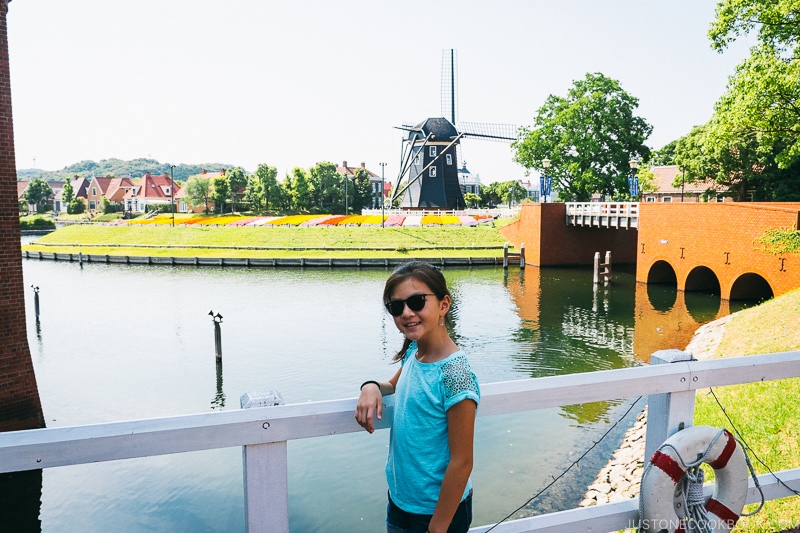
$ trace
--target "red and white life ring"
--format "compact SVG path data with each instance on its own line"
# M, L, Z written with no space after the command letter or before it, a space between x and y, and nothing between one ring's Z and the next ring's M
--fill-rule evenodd
M748 470L744 454L732 435L726 430L708 426L693 426L680 431L671 436L653 455L642 479L640 493L641 531L666 531L670 533L683 532L683 525L675 510L674 497L676 486L687 469L683 461L693 462L708 451L704 461L715 470L715 485L713 495L704 505L715 533L728 532L736 524L745 504L748 486ZM709 451L709 446L719 434L723 431Z

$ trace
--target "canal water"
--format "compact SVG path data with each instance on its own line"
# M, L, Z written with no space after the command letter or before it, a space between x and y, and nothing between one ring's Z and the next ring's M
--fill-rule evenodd
M26 289L28 337L48 428L236 409L243 392L277 389L288 403L355 397L363 380L388 378L396 369L389 361L403 341L381 305L382 286L389 272L382 269L282 269L134 266L23 260L25 287L39 286L41 315L35 320L32 289ZM674 288L644 287L630 273L616 272L610 287L593 288L591 270L550 268L504 271L500 268L445 269L454 298L452 335L469 357L480 383L627 367L645 363L655 349L684 348L698 325L728 312L715 296L677 294ZM237 448L47 469L41 474L40 531L103 531L244 532L242 449ZM562 473L625 413L634 398L477 419L476 428L474 526L501 520ZM297 532L372 532L384 530L386 487L383 471L389 431L369 435L365 432L289 442L290 526ZM574 508L644 404L644 398L604 441L556 484L514 516ZM222 367L215 364L212 312L222 314Z

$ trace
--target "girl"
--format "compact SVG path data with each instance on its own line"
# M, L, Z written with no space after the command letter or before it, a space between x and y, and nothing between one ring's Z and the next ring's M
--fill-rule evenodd
M362 384L355 415L357 422L371 434L374 430L374 417L382 419L383 395L396 394L386 471L389 493L386 524L388 533L463 533L468 531L472 518L470 475L473 463L473 442L475 415L480 396L477 380L466 358L449 336L445 322L452 301L442 273L426 262L413 261L397 268L386 281L383 298L386 309L393 316L396 326L405 337L403 347L392 360L402 366L387 382L368 381Z

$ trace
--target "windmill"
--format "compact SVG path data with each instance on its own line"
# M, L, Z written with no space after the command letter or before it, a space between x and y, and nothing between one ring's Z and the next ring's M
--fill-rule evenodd
M457 122L457 93L456 50L443 50L442 63L442 89L441 93L442 117L432 117L414 125L407 123L395 127L409 133L401 142L401 164L390 202L402 197L401 208L428 208L461 209L465 207L462 187L459 181L460 141L465 138L472 138L502 142L508 142L516 139L516 126L504 124Z

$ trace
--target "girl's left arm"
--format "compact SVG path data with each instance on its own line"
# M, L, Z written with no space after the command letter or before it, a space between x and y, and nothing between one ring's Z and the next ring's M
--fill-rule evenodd
M462 497L473 467L473 451L474 429L477 405L472 399L466 399L454 405L447 411L448 429L448 441L450 449L450 460L441 487L438 501L428 529L430 533L446 533Z

